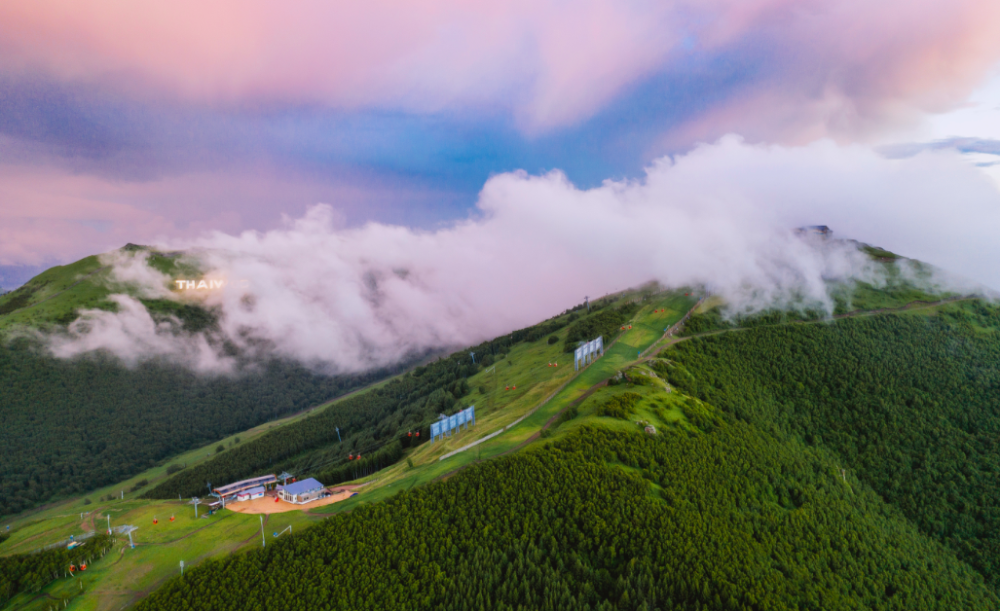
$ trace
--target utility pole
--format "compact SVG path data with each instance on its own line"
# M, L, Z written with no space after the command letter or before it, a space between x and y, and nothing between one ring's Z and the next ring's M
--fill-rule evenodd
M488 370L487 369L485 373L493 372L494 385L494 389L489 398L489 405L491 409L494 402L495 395L497 390L497 382L496 365L495 365Z
M585 296L585 305L586 303L588 313L590 313L589 296Z

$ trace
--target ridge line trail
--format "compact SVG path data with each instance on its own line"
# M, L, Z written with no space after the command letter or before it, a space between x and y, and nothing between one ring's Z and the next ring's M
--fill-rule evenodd
M656 357L666 349L684 341L732 332L738 332L764 328L794 325L801 325L825 323L831 320L838 320L857 317L870 316L913 310L925 309L949 303L979 299L981 297L974 295L966 295L946 298L932 302L920 301L914 301L895 308L883 308L872 310L857 310L843 314L834 315L828 319L797 321L789 321L751 327L740 327L708 331L683 337L672 338L654 352L650 348L650 354L636 361L636 363L648 361Z

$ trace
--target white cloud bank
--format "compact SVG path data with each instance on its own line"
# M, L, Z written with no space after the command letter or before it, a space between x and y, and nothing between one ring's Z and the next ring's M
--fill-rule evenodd
M337 371L355 371L396 361L413 351L471 344L541 320L583 300L652 280L675 286L702 282L721 295L744 303L752 293L761 305L795 292L828 304L823 278L869 277L870 264L852 248L830 244L819 248L795 237L789 229L806 224L828 224L841 237L851 237L920 259L992 286L1000 286L999 265L1000 193L993 182L952 152L927 152L908 159L886 159L868 148L819 142L803 147L751 146L732 136L682 156L655 162L641 182L607 182L593 189L579 190L558 172L533 177L521 172L495 176L484 185L475 217L431 233L377 223L351 229L337 228L334 209L322 204L278 230L231 235L218 233L168 247L197 252L202 263L231 279L228 288L206 296L207 303L219 308L222 335L243 348L263 345L278 354ZM63 336L51 339L53 352L66 357L105 347L129 362L162 355L203 370L224 370L231 365L202 335L172 332L170 325L156 324L135 299L121 296L119 313L88 312ZM118 261L117 278L141 284L150 295L165 295L168 279L143 266ZM237 279L249 279L248 288L239 288Z

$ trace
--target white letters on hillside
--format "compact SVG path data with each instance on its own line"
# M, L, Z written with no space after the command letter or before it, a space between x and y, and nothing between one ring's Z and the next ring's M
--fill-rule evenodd
M178 290L210 290L223 288L226 284L226 280L216 280L218 279L206 280L203 279L199 281L191 280L174 280L175 284Z

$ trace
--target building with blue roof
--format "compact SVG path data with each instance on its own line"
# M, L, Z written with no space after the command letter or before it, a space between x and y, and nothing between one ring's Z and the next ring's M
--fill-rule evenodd
M325 496L326 492L324 485L314 478L309 478L278 487L278 496L284 501L297 504L304 504Z

